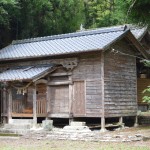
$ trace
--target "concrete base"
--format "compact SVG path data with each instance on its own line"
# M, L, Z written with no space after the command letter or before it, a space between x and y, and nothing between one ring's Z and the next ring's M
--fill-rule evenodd
M49 131L53 129L53 120L43 120L42 123L42 127L44 130L48 130Z
M100 130L100 134L101 133L107 132L107 130L108 129L104 128Z
M87 123L83 122L72 121L70 124L70 126L85 126L86 124Z
M136 123L135 122L134 127L138 127L139 125L140 124Z
M33 124L33 119L9 119L9 124Z
M86 126L66 126L62 129L69 132L74 132L77 131L75 132L79 131L86 132L90 132L91 130Z
M82 132L90 132L91 131L85 124L87 123L83 122L72 121L70 124L70 126L65 126L63 129L64 131L69 132L79 132L77 131Z
M8 124L4 124L3 128L0 129L1 132L5 133L9 133L24 134L29 133L31 128L32 128L33 122L33 120L31 119L9 119L9 123Z

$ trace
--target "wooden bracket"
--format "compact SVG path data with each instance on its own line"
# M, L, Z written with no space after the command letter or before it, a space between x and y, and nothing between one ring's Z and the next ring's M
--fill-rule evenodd
M62 66L64 67L68 70L73 70L78 64L78 59L76 58L72 59L67 59L61 62Z

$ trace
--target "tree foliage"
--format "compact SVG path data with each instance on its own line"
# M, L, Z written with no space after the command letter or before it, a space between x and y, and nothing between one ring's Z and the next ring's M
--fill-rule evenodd
M126 1L118 0L0 0L0 48L5 46L9 44L12 40L42 36L65 33L71 32L79 30L80 24L83 24L86 29L91 28L95 28L99 27L115 25L127 23L137 23L150 24L150 1L148 0L140 1L142 0L124 0Z
M18 1L16 0L1 0L0 3L0 48L5 46L13 39L15 38L12 35L15 33L14 28L16 26L15 22L16 24L16 19L18 15L19 11Z
M115 21L112 16L112 15L114 11L114 7L115 5L114 0L89 0L85 2L85 10L86 22L85 27L91 27L95 28L96 27L109 26L115 24L114 21Z
M127 3L128 1L126 8L127 9L128 7L128 13L127 15L129 16L127 16L129 20L129 22L130 22L147 25L148 23L150 26L150 1L148 0L128 0Z
M1 43L0 47L4 47L7 44L13 39L19 39L35 37L40 36L44 36L63 33L71 32L75 31L79 28L80 24L84 22L84 15L83 11L84 7L84 2L81 0L2 0L0 3L0 20L1 38L0 43Z
M142 92L146 95L144 96L143 97L143 102L147 103L149 106L149 111L150 109L150 87L149 86Z
M10 24L10 22L13 16L14 17L16 15L16 11L15 11L17 8L17 4L18 4L17 0L1 0L0 3L0 25L2 25L9 26Z

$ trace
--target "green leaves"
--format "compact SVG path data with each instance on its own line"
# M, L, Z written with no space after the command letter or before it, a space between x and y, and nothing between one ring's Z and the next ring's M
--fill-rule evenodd
M14 9L18 9L17 5L18 3L18 1L16 0L1 0L0 3L0 25L5 25L9 27L10 23L11 16L14 15L15 12L13 12Z
M143 98L143 102L145 102L149 104L150 104L150 87L149 86L141 93L145 94L145 96L143 96L142 100Z
M150 0L139 1L141 0L124 0L126 1L118 0L0 0L0 47L3 47L9 43L13 40L20 39L42 36L72 32L79 30L81 23L86 29L93 28L122 24L127 23L131 23L150 24Z

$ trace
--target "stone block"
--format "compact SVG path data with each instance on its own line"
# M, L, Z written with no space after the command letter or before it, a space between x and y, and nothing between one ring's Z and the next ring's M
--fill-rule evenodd
M33 124L33 119L9 119L9 124Z
M43 120L42 123L42 128L49 131L53 129L53 120Z
M86 126L65 126L63 129L63 131L70 132L78 132L76 131L83 132L91 132L91 130Z
M72 121L70 125L71 126L85 126L86 124L87 123L83 122Z

